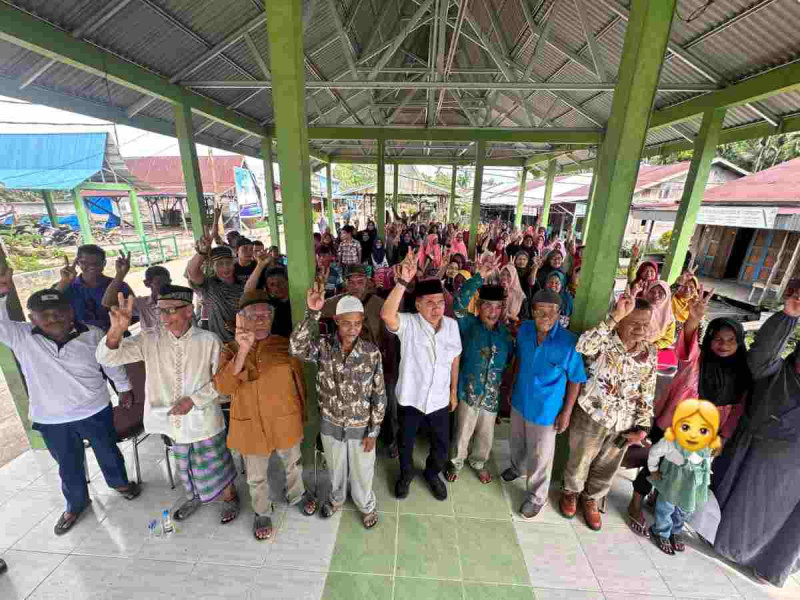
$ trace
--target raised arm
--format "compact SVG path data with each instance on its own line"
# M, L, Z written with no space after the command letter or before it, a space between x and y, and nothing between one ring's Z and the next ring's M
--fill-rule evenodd
M77 275L77 271L76 267L77 263L77 256L71 264L69 260L65 255L64 260L64 265L60 272L60 281L53 287L62 292L66 291L75 279Z
M0 258L0 343L4 344L13 350L16 344L22 339L26 325L12 320L8 317L7 304L8 295L13 289L13 269L7 265L4 254Z
M641 249L637 240L632 247L631 252L631 256L627 274L628 280L629 283L633 283L636 278L637 272L641 259Z
M123 339L132 319L134 298L132 294L126 299L119 292L118 297L118 306L111 307L110 312L111 327L108 332L99 342L96 353L96 360L105 367L113 367L140 361L144 359L142 346L143 340L142 334Z
M412 281L416 274L417 266L417 257L413 248L409 248L407 255L402 262L396 268L395 278L397 283L386 300L381 310L381 317L389 330L395 332L400 328L400 322L398 316L398 311L408 284Z
M131 253L129 252L127 257L120 251L119 257L116 260L115 267L116 271L115 276L110 283L107 288L102 299L101 303L105 308L110 308L118 305L118 295L123 285L124 280L130 269L130 261Z
M203 265L211 250L212 244L212 237L210 231L204 227L204 234L195 244L196 252L189 261L186 268L186 276L189 282L197 286L202 285L204 280Z
M764 323L756 335L755 340L748 353L748 362L753 378L757 380L777 373L783 365L782 352L800 320L800 298L793 298L788 294L793 293L797 294L798 290L788 290L784 310L773 315Z
M262 274L267 267L271 266L274 262L274 260L271 256L269 250L263 249L256 254L256 259L257 263L255 268L249 277L245 285L244 292L249 292L258 289L258 284Z
M307 310L304 319L295 326L290 336L290 354L302 361L312 363L318 363L320 351L319 319L324 303L324 282L318 278L307 293Z
M594 356L602 352L611 342L611 338L610 333L615 330L620 321L633 311L636 302L627 290L617 301L614 308L606 320L602 321L595 327L584 332L580 337L576 346L576 350L581 354L588 356Z

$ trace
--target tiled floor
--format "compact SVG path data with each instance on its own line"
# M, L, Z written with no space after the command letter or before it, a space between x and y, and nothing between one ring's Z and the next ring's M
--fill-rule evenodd
M352 503L330 520L303 517L297 509L277 503L274 519L277 534L269 542L256 542L251 535L252 514L247 508L233 524L219 525L217 506L204 507L167 539L148 539L147 522L172 505L178 494L169 488L160 438L149 438L141 448L144 488L141 498L129 503L107 488L91 453L89 457L93 506L69 534L56 538L51 529L63 509L56 466L46 452L27 452L0 470L0 552L11 568L0 580L0 599L109 599L226 598L382 600L616 600L800 598L800 582L794 581L781 590L759 586L731 566L717 559L702 541L694 542L683 556L663 556L650 542L631 534L622 518L631 484L621 475L611 495L603 531L591 532L579 518L565 521L554 508L557 492L535 522L525 523L513 518L523 496L521 482L500 483L497 465L506 466L508 453L507 427L500 427L495 445L493 469L496 481L483 487L467 466L445 502L435 501L419 476L414 482L408 499L398 502L391 493L397 472L396 462L380 458L374 482L381 519L376 529L366 532ZM313 487L313 457L307 452L305 479ZM421 439L416 457L421 466L425 448ZM246 485L239 477L240 490L247 503ZM130 465L130 446L122 449Z

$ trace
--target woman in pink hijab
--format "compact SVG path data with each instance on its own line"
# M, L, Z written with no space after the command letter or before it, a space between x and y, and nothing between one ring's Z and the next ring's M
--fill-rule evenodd
M653 309L651 319L650 328L647 340L657 346L661 350L671 347L675 341L675 318L672 311L670 286L664 280L656 280L649 283L641 296L650 303Z
M423 271L426 267L426 262L429 262L428 267L433 267L437 268L441 267L442 259L442 251L438 241L438 236L434 233L428 235L426 239L421 246L419 252L418 265Z
M508 264L500 269L500 282L506 293L506 299L501 317L504 322L520 320L527 318L527 305L526 297L520 283L516 269L512 264Z
M467 256L467 249L465 244L463 240L463 234L460 232L456 232L451 242L450 247L450 251L453 253L462 255L465 259Z

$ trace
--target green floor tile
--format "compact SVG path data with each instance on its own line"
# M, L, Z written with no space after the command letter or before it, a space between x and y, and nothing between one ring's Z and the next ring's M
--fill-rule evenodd
M461 583L441 580L421 579L413 579L397 577L395 581L395 591L394 600L463 600Z
M396 523L396 515L381 513L379 522L372 530L365 530L361 520L361 513L347 510L342 512L337 538L330 566L330 571L338 571L392 575L394 571Z
M468 581L529 585L529 576L511 521L484 520L460 517L456 518L463 579Z
M437 500L432 494L430 487L426 481L421 471L419 471L411 484L409 495L407 498L399 501L399 510L400 514L408 513L415 514L440 515L453 516L453 505L449 497L444 501ZM448 483L448 494L451 489Z
M323 600L392 600L392 578L378 575L355 575L343 573L328 573L323 594Z
M464 600L534 600L535 596L532 588L494 584L464 583Z
M397 575L403 576L454 579L460 579L460 572L455 532L456 523L454 517L436 516L401 515L398 532Z
M468 464L461 469L458 480L450 486L456 516L466 516L491 519L502 519L509 520L511 516L507 501L503 493L499 475L494 465L490 462L488 466L494 480L488 484L482 484L478 478L476 473Z

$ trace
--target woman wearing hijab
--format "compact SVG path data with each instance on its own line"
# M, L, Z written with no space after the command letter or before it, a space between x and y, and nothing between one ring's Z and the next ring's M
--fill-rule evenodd
M537 282L540 288L544 288L548 276L554 271L559 271L566 277L566 273L562 270L564 255L559 249L553 249L545 256L544 263L539 269L537 273Z
M413 243L412 234L410 230L405 230L402 234L399 242L397 246L396 255L396 263L402 262L407 254L409 249L413 247Z
M367 263L372 253L374 238L367 229L358 232L356 240L361 244L361 252L362 262Z
M565 328L568 328L573 310L573 299L567 290L566 277L561 271L555 270L548 275L545 287L558 294L561 299L560 325Z
M661 280L657 280L650 283L644 292L643 297L652 305L652 312L650 328L647 339L651 343L655 344L660 351L672 346L675 341L675 318L672 311L670 287L666 282Z
M689 272L684 272L675 284L671 287L672 295L672 309L676 322L676 335L679 335L689 315L689 308L699 289L699 280Z
M735 435L725 447L721 458L715 462L711 485L721 509L721 518L714 542L716 552L749 569L758 580L782 587L800 564L800 426L800 344L787 358L782 358L787 345L800 323L800 279L794 279L788 284L783 311L773 314L759 330L748 354L748 361L754 379L753 390Z
M529 255L525 250L521 249L514 254L514 261L513 263L516 270L520 284L528 300L532 297L533 291L530 279L532 268L531 260Z
M640 248L637 242L632 249L632 254L628 270L628 280L631 285L631 289L635 291L637 296L643 296L647 287L654 281L658 279L659 270L657 264L652 261L647 261L641 262Z
M663 437L663 433L671 424L676 407L685 399L700 398L711 401L717 406L720 417L719 435L723 444L733 436L743 410L743 404L752 386L743 329L738 322L725 318L714 319L708 326L701 347L699 326L704 317L708 301L701 293L690 302L688 316L676 346L678 370L666 393L655 400L655 423L648 436L654 445ZM641 510L642 499L653 489L648 479L649 473L646 468L641 470L633 485L634 493L629 506L629 526L639 535L648 536L647 525Z
M383 240L377 236L373 243L373 247L372 254L370 258L371 265L376 269L389 266L386 255L386 251L383 244Z
M418 266L422 269L426 269L426 262L430 266L434 267L438 269L441 265L442 261L442 253L437 234L431 232L427 237L420 249L418 261Z
M459 254L466 258L467 254L467 249L465 244L463 240L463 236L462 232L456 232L450 246L450 250L452 253Z
M505 323L511 321L524 320L530 318L529 313L528 301L520 284L516 269L513 265L508 264L500 269L500 284L504 289L506 294L506 298L501 316L501 320Z

